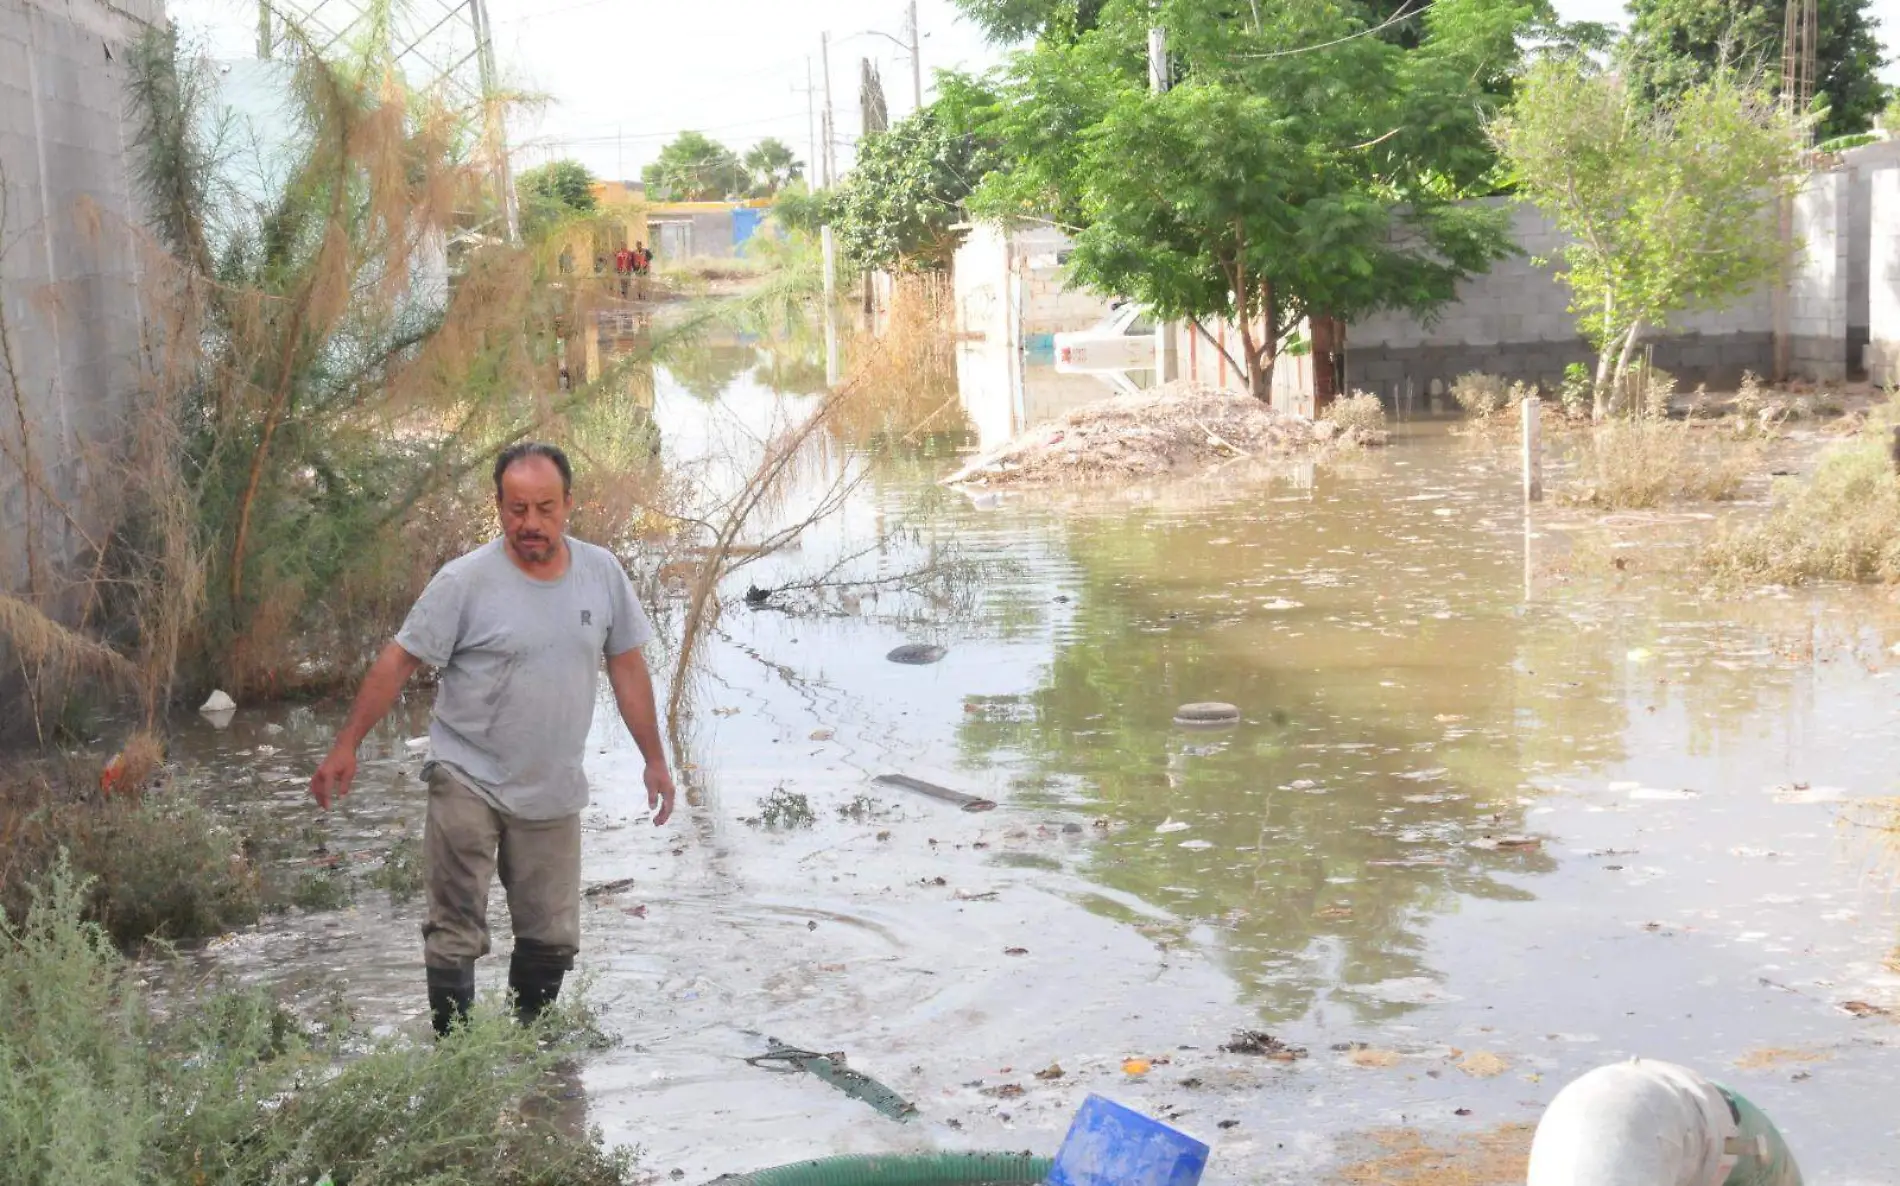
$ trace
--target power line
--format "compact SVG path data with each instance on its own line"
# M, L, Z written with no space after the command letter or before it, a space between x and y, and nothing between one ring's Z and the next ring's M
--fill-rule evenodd
M1277 59L1331 48L1384 30L1421 14L1432 6L1434 0L1427 0L1416 9L1408 11L1409 0L1393 16L1380 24L1325 42L1283 50L1229 55L1234 58L1253 60Z

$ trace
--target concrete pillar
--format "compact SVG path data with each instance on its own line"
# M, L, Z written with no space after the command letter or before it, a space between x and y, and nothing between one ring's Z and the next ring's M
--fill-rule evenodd
M1885 386L1900 385L1900 169L1887 169L1872 175L1870 234L1866 248L1869 264L1869 342L1864 355L1870 382Z

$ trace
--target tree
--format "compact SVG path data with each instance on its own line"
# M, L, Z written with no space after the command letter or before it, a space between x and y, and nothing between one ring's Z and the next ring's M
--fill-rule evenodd
M958 7L994 42L1012 43L1033 37L1050 37L1060 40L1072 40L1096 27L1107 0L956 0Z
M648 196L661 200L714 200L737 196L747 192L749 179L745 167L729 148L696 131L685 131L662 149L658 159L644 167L642 176Z
M750 177L752 192L761 197L776 195L803 176L804 164L798 160L790 147L777 138L766 138L754 145L744 157L743 166Z
M944 270L962 237L951 228L964 219L962 207L974 184L989 169L990 153L984 142L957 129L933 104L906 118L886 132L862 140L854 168L830 194L825 203L839 248L854 267L895 271Z
M1583 59L1548 60L1531 69L1509 116L1498 124L1497 135L1523 195L1550 215L1572 242L1564 249L1562 279L1571 288L1582 329L1599 351L1594 412L1599 419L1612 410L1635 349L1644 336L1688 309L1721 307L1774 277L1782 260L1783 245L1770 223L1777 199L1791 194L1800 168L1796 129L1765 92L1750 90L1723 71L1661 108L1644 107L1619 75L1598 71Z
M1177 85L1162 95L1149 94L1146 53L1150 8L1133 0L1107 5L1096 28L1066 44L1046 40L1013 60L980 127L1000 141L1007 165L988 176L971 202L980 216L1050 218L1077 228L1071 276L1092 289L1136 298L1169 319L1231 318L1241 329L1242 368L1255 395L1267 398L1278 353L1304 318L1349 319L1390 307L1428 314L1453 296L1456 282L1507 252L1503 212L1457 200L1492 187L1495 157L1482 126L1519 61L1517 38L1537 11L1528 0L1438 0L1422 17L1424 35L1414 50L1363 33L1376 25L1364 14L1313 2L1237 5L1228 0L1172 0L1163 10Z
M795 180L778 191L772 209L772 216L786 231L816 235L825 221L826 194L822 191L813 192L802 180Z
M1747 76L1758 74L1779 92L1786 10L1783 0L1630 0L1631 28L1619 51L1619 61L1640 100L1665 106L1725 66ZM1817 74L1816 95L1828 108L1819 130L1824 138L1866 131L1885 105L1887 91L1877 76L1885 62L1866 0L1818 0Z
M565 159L524 171L517 179L516 187L523 232L532 238L540 230L572 214L592 212L597 206L593 188L596 179L587 168L578 161Z

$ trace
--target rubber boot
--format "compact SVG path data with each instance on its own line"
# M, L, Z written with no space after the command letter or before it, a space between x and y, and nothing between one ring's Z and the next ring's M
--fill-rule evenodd
M465 1026L475 995L473 969L445 968L427 967L428 993L432 1025L438 1039L445 1037L458 1025Z
M546 1009L556 1001L572 956L560 951L548 949L529 941L518 941L510 962L509 983L517 1022L524 1026L532 1026Z

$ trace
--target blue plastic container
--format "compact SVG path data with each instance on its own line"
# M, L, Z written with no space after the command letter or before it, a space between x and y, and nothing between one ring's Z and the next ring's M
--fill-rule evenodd
M1097 1095L1090 1095L1074 1118L1047 1182L1051 1186L1196 1186L1204 1171L1209 1153L1208 1146L1168 1126Z

